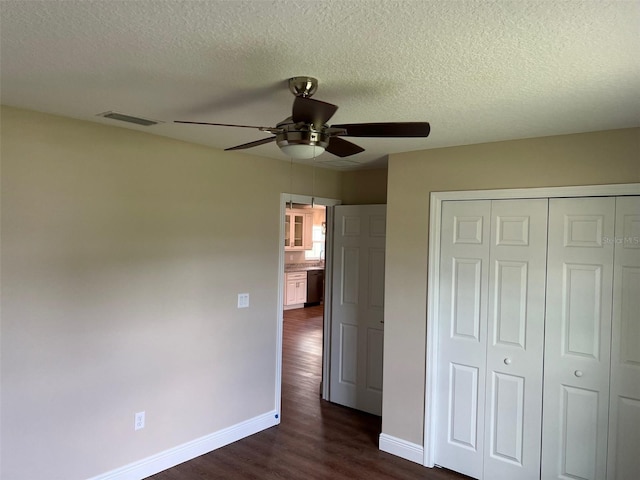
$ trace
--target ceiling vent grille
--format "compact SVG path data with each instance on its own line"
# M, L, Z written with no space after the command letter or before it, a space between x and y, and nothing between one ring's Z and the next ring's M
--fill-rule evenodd
M111 111L101 113L97 115L100 116L111 119L126 122L144 126L150 126L155 125L162 122L132 116Z

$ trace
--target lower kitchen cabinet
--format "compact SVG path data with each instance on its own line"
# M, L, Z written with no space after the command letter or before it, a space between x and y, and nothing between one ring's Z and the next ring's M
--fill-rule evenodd
M298 305L303 306L307 298L307 272L290 272L285 274L285 282L284 305L285 307L298 306Z

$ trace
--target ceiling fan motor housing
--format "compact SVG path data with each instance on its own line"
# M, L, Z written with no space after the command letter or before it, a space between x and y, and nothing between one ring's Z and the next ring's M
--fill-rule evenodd
M324 150L328 145L330 136L321 132L310 130L293 130L276 134L276 142L279 147L290 145L306 145L322 147Z

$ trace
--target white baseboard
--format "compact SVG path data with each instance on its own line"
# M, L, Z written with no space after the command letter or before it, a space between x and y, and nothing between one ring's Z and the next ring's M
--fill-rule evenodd
M199 456L217 449L280 423L280 419L276 417L277 412L272 411L186 443L100 475L88 480L141 480L147 477Z
M304 308L304 303L300 303L302 304L296 304L285 306L283 306L283 310L287 310L298 309Z
M422 465L424 460L423 455L423 446L382 433L379 438L379 449L383 451L400 457Z

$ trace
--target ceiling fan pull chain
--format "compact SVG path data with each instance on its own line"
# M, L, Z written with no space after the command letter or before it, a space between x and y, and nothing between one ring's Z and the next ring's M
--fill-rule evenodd
M289 189L290 193L289 208L293 210L293 203L292 199L293 191L292 184L293 186L293 157L291 157L290 160L290 187Z
M313 209L315 206L315 167L316 169L315 160L316 160L315 153L315 145L314 148L314 156L312 162L312 200L311 205Z

